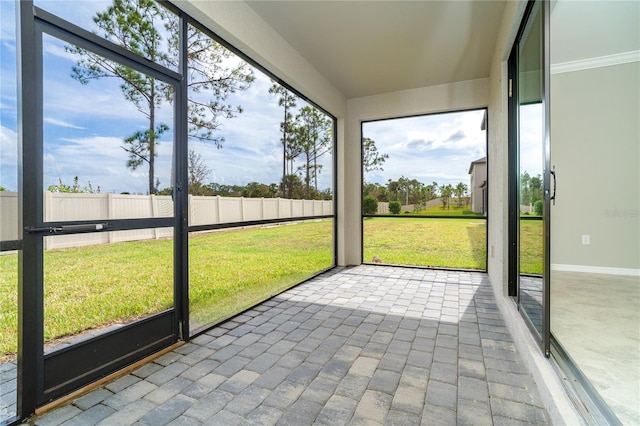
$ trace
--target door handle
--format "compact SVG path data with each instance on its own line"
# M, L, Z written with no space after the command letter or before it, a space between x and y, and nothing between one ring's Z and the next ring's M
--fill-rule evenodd
M553 205L555 206L556 194L556 178L555 165L550 172L550 173L553 178L553 194L550 198L550 201L553 201Z
M82 233L102 231L106 230L108 227L108 223L99 223L97 224L87 224L71 225L67 225L56 227L25 227L25 232L30 233L46 233L60 235L58 234L77 233Z

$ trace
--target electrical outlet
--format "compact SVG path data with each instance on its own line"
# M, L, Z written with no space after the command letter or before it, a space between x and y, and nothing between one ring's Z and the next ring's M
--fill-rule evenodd
M588 235L582 235L582 244L585 245L589 245L590 243L590 236Z

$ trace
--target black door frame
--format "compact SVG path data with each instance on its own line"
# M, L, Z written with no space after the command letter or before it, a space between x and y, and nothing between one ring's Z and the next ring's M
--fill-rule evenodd
M18 370L17 374L18 416L24 417L34 412L38 406L124 367L178 341L189 327L184 320L186 283L187 241L186 185L181 184L187 180L186 153L186 126L180 118L185 115L186 87L181 74L140 58L127 50L34 6L32 1L19 2L18 95L21 120L19 124L19 145L22 166L19 172L19 230L23 245L18 261L19 274L18 293ZM69 42L157 78L174 87L174 138L173 217L100 221L46 222L43 218L43 101L42 38L44 34ZM174 229L174 248L173 307L169 309L118 329L49 354L44 354L43 238L60 233L70 234L104 229L113 231L169 227ZM184 43L184 19L180 16L181 26L180 41Z

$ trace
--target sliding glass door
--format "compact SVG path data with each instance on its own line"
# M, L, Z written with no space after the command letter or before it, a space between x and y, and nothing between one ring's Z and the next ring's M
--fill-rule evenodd
M531 2L509 60L510 122L510 276L510 294L515 297L519 309L528 325L538 340L545 355L549 356L549 290L548 257L549 202L551 197L549 191L548 102L546 93L547 81L545 74L545 21L546 4L542 2Z

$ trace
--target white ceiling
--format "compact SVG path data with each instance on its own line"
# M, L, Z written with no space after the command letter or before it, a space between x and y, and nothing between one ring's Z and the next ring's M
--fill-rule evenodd
M447 83L488 77L505 4L504 0L428 1L320 1L316 0L280 1L245 1L258 14L331 83L348 98L352 98Z

